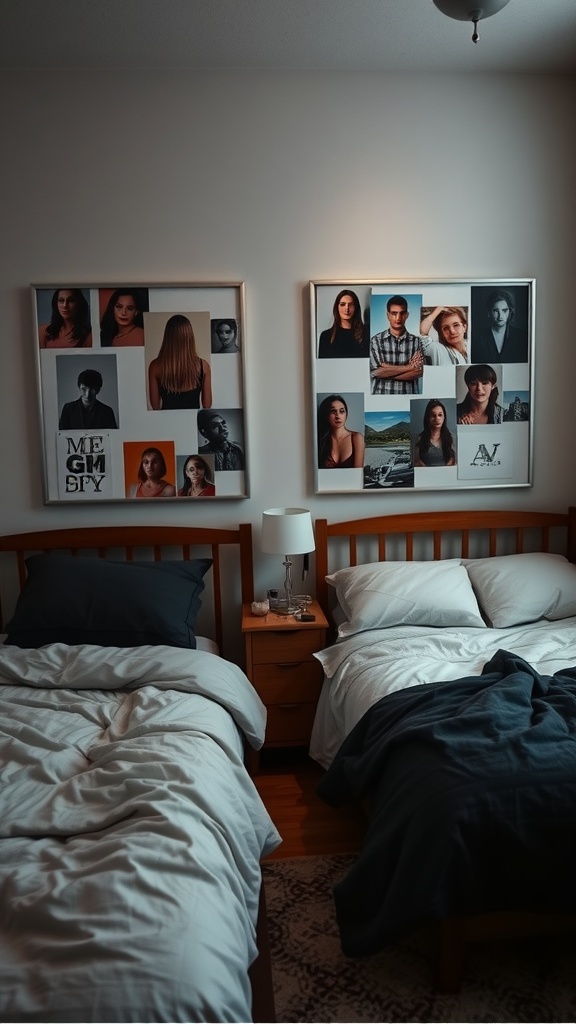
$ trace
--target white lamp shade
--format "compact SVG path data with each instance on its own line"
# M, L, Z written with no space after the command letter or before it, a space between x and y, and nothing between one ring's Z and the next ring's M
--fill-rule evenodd
M262 529L260 547L264 552L275 554L294 555L308 553L314 550L315 542L310 510L298 508L272 508L263 512L262 519Z

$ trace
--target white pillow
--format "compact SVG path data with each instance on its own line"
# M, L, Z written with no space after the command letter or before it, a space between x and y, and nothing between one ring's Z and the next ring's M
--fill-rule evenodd
M326 577L327 582L335 587L338 599L348 620L338 626L338 635L343 638L365 630L403 625L432 626L460 626L485 627L468 575L459 559L449 559L441 561L380 562L342 569Z
M549 553L527 553L463 560L480 605L493 628L503 628L537 620L543 618L554 620L576 615L576 567L563 556Z

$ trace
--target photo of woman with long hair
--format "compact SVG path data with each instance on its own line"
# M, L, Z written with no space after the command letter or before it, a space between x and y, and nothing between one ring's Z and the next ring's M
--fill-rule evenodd
M323 469L340 468L364 468L365 442L363 433L349 429L346 424L348 416L348 405L345 399L340 395L330 395L323 399L318 408L318 466Z
M343 289L336 296L332 309L333 321L331 327L322 331L319 341L318 358L346 358L369 357L369 344L366 328L363 322L360 300L355 292L349 289Z
M153 410L169 410L209 408L212 404L211 370L209 362L197 353L194 331L189 318L182 314L173 314L166 322L159 354L150 362L148 373L150 403Z
M51 317L50 322L41 324L39 328L39 345L41 349L48 348L86 348L92 346L92 334L89 302L81 289L71 288L59 288L54 291L51 300Z
M101 345L105 347L135 347L144 345L143 313L149 308L145 289L119 288L111 294L101 319L100 327Z
M414 448L414 467L439 467L454 466L456 462L456 456L453 438L452 434L447 425L447 414L445 405L439 399L431 399L426 406L423 417L423 429L416 440Z

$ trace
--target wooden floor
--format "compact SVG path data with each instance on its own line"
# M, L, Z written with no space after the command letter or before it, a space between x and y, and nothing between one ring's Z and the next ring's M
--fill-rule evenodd
M331 854L356 852L359 848L365 827L365 817L358 806L332 808L318 797L315 790L324 773L322 768L312 760L304 749L268 749L261 753L259 770L253 780L283 840L281 845L268 859L276 859L308 855Z

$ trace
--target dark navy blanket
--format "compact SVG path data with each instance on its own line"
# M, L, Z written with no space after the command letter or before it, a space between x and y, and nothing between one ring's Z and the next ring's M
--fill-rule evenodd
M373 805L370 822L359 859L334 893L343 951L350 956L371 954L423 924L446 917L508 910L576 913L576 668L568 668L552 676L540 676L527 662L502 649L485 666L482 675L410 688L388 695L367 712L343 744L317 791L332 805L369 797Z

